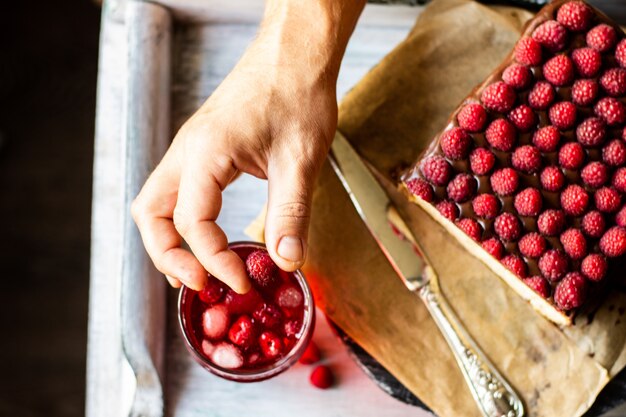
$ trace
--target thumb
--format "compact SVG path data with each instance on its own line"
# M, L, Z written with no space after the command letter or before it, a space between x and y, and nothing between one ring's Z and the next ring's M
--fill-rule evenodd
M312 192L316 176L314 169L308 169L293 159L287 161L284 159L271 164L268 169L269 197L265 229L266 246L271 257L280 268L287 271L294 271L303 265L306 255L308 230L311 210Z

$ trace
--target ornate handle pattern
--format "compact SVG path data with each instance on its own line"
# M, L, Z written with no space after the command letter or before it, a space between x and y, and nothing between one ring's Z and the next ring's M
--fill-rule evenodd
M467 333L441 293L431 279L418 290L418 292L448 343L463 374L472 394L482 413L486 417L521 417L525 415L523 404L516 393L490 362Z

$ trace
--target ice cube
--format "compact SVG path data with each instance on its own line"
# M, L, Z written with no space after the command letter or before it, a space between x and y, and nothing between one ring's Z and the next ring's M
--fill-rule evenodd
M228 312L225 306L221 305L215 305L217 306L210 307L205 310L202 316L202 322L204 333L209 339L218 339L224 336L228 330L229 322Z
M211 360L218 366L227 369L234 369L238 368L242 366L244 362L241 352L238 348L231 344L224 342L216 346L211 355Z

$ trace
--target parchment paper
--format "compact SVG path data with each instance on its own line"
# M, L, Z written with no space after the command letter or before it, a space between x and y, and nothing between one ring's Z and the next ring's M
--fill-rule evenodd
M601 306L578 317L575 326L562 330L540 316L484 265L470 255L430 217L395 191L393 173L412 162L432 138L461 100L501 62L518 38L523 24L532 15L519 9L503 7L488 7L466 0L436 0L424 10L408 38L386 57L346 96L340 107L339 128L358 150L387 180L388 190L438 272L444 292L468 330L492 361L522 396L530 417L578 417L587 410L603 387L626 363L626 318L621 317L626 309L626 296L623 286L617 286ZM313 288L318 303L326 314L441 417L480 416L448 348L421 302L403 286L358 216L338 180L327 163L321 174L314 198L306 275ZM261 222L249 232L258 238L262 237Z

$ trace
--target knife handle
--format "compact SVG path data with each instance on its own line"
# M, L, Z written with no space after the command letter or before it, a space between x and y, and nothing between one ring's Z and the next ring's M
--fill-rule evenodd
M516 393L494 367L465 330L436 284L435 279L432 279L421 287L418 292L445 338L451 349L474 398L484 417L521 417L525 415L523 404Z

